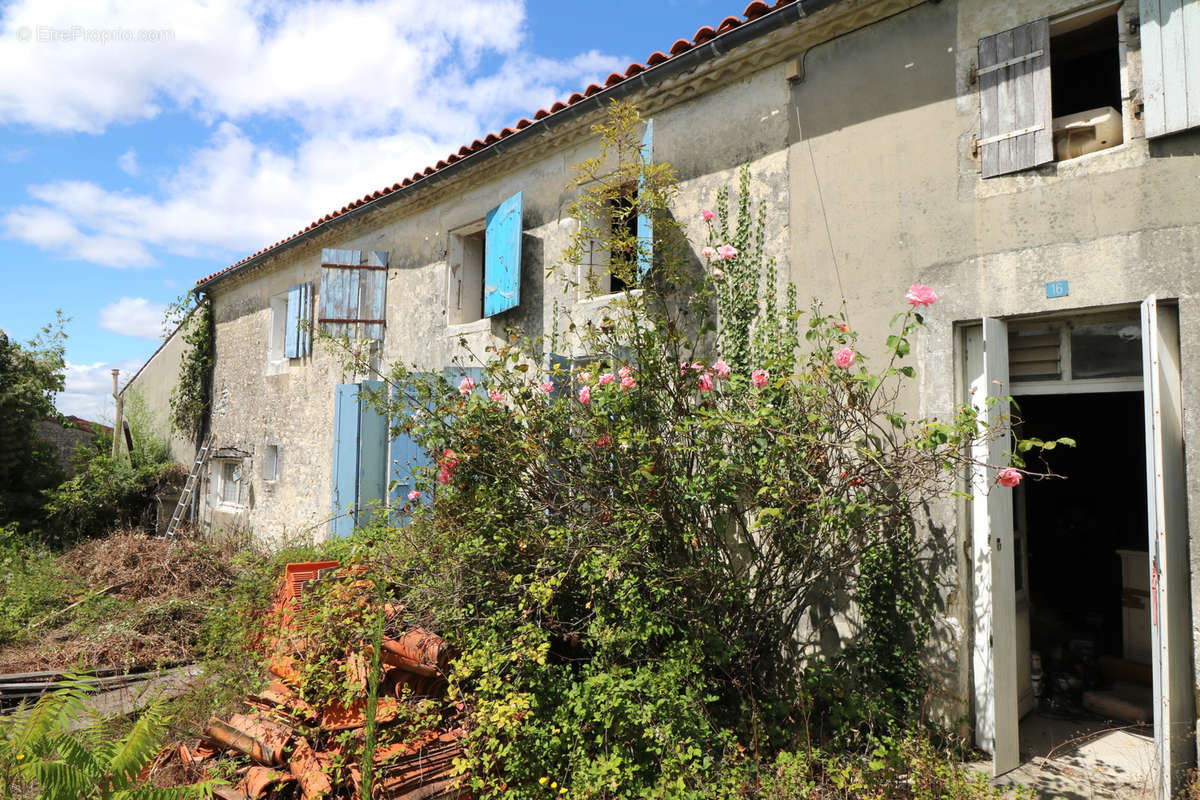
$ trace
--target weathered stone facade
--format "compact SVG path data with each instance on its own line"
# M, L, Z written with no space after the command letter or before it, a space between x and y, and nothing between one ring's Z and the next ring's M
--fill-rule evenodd
M754 195L768 202L768 253L801 294L844 308L867 347L884 339L888 319L913 281L935 285L942 298L914 349L923 379L903 401L918 414L944 416L967 399L966 332L983 317L1018 320L1032 315L1132 309L1150 294L1176 303L1179 324L1188 496L1200 492L1200 305L1195 298L1200 250L1200 130L1148 141L1141 120L1141 50L1134 6L1116 5L1124 144L1096 153L984 180L973 146L980 130L977 42L982 38L1036 19L1071 13L1085 5L1075 0L946 0L934 3L849 0L812 4L814 13L707 55L657 82L651 70L636 88L618 84L610 94L631 97L654 122L654 160L673 163L682 178L676 214L700 235L698 214L748 161ZM213 300L216 322L215 393L212 426L218 444L251 453L243 505L223 504L208 490L213 524L249 524L259 536L324 535L330 507L334 386L356 380L323 345L271 374L267 362L271 299L302 280L319 287L322 247L388 251L387 322L381 360L442 369L459 354L459 338L481 353L512 325L533 337L554 328L554 302L564 316L587 318L603 305L565 293L550 268L560 265L575 222L569 216L571 165L597 153L587 129L603 112L596 108L508 139L497 155L472 166L470 160L319 227L203 285ZM495 319L449 325L447 313L450 231L482 219L488 210L519 190L525 194L520 307ZM959 559L946 567L954 586L941 600L945 683L961 701L944 712L952 720L971 714L972 650L977 641L969 503L957 500L932 507L925 523ZM1192 585L1174 587L1174 602L1200 603L1200 502L1188 506ZM262 479L262 454L268 445L279 448L275 480ZM1050 298L1044 284L1068 280L1070 295Z

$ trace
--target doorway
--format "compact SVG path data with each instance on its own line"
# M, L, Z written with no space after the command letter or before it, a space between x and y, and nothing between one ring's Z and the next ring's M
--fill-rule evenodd
M997 470L1010 462L1008 436L981 436L971 447L974 464L969 473L972 577L972 686L976 744L992 755L993 776L1021 768L1021 720L1045 697L1067 710L1084 707L1084 690L1104 693L1119 681L1134 687L1145 683L1145 671L1126 671L1145 636L1124 630L1146 617L1126 614L1143 594L1150 614L1150 700L1154 740L1149 773L1153 796L1166 800L1195 755L1192 750L1191 635L1178 308L1150 296L1138 309L1115 309L1099 314L1008 321L990 318L963 328L963 395L992 432L1014 423L1010 400L1039 415L1025 425L1059 425L1052 435L1063 436L1062 421L1101 430L1104 450L1075 465L1093 483L1082 496L1065 487L1044 489L1028 479L1018 491L998 485ZM1035 627L1040 647L1046 647L1056 684L1031 691L1036 677L1045 684L1047 669L1036 670L1032 657ZM1129 535L1113 530L1081 536L1072 531L1096 525L1133 526ZM1102 550L1114 550L1122 566L1121 579ZM1030 552L1057 563L1030 569ZM1035 621L1034 590L1043 591ZM1134 517L1144 509L1139 540ZM1141 401L1141 431L1135 423L1139 397ZM1144 454L1140 468L1135 454L1139 441ZM1091 704L1115 700L1093 694ZM1120 605L1113 606L1113 590L1119 586ZM1103 654L1109 675L1101 672L1099 659ZM1122 416L1120 432L1112 414ZM1144 706L1131 716L1145 716Z

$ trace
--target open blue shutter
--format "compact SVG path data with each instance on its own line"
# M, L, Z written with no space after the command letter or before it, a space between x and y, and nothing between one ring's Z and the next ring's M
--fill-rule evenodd
M342 384L335 387L334 438L332 460L332 493L330 533L335 536L349 535L355 527L354 507L357 501L358 452L359 434L359 387L355 384Z
M639 279L643 279L649 271L652 261L653 249L653 220L646 203L644 175L639 176L638 195L639 214L637 220L638 255L637 260L637 270ZM641 147L641 160L644 166L648 166L652 163L653 149L652 145L653 127L652 118L647 123Z
M302 307L301 292L302 286L298 284L289 286L286 310L285 357L290 358L297 358L301 356L300 330L299 317Z
M1140 0L1140 28L1146 136L1150 138L1200 126L1200 11L1200 0Z
M522 193L518 192L487 213L486 218L484 288L484 316L489 317L516 307L520 300L521 247L522 223Z
M383 381L363 381L360 387L359 396L359 438L357 472L358 489L357 496L358 524L363 525L369 521L373 509L381 506L386 497L387 475L388 426L386 416L369 403L370 393L382 391Z

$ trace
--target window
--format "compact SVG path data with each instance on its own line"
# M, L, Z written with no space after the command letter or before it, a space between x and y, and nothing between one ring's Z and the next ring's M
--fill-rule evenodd
M1119 145L1122 141L1122 94L1118 40L1118 3L1109 3L1052 19L1045 18L979 40L977 72L980 96L980 137L978 141L983 178L1015 172L1057 160L1064 160Z
M243 479L242 462L238 460L223 460L218 463L218 484L217 489L220 506L243 507L245 493Z
M286 371L288 359L306 356L311 353L311 284L305 283L291 286L288 291L271 297L269 303L268 356L268 374Z
M619 190L618 196L609 202L603 218L597 221L596 227L602 229L609 248L605 246L606 242L595 240L591 241L583 265L582 285L586 297L599 297L622 292L630 286L624 278L631 278L636 271L635 259L637 255L638 237L638 216L636 187L631 185ZM614 263L620 265L614 270Z
M1062 392L1062 384L1082 382L1130 383L1129 389L1136 389L1142 377L1142 347L1140 319L1130 313L1109 313L1081 317L1070 321L1014 323L1009 326L1008 343L1010 380L1015 390L1025 394L1031 385Z
M448 256L449 268L448 281L447 314L449 324L466 324L499 314L519 305L523 217L523 193L519 192L490 210L484 220L462 227L451 233Z
M279 448L277 444L267 444L264 448L261 466L262 478L266 481L275 481L278 477L278 470Z

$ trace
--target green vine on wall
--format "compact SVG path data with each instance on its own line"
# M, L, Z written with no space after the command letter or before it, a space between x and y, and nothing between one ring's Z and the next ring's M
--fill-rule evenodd
M168 308L168 318L184 314L181 324L186 350L181 360L178 379L170 399L170 422L172 429L196 441L200 438L201 429L211 405L212 387L212 374L215 355L214 330L210 299L189 294ZM183 311L194 301L195 305L188 311Z

